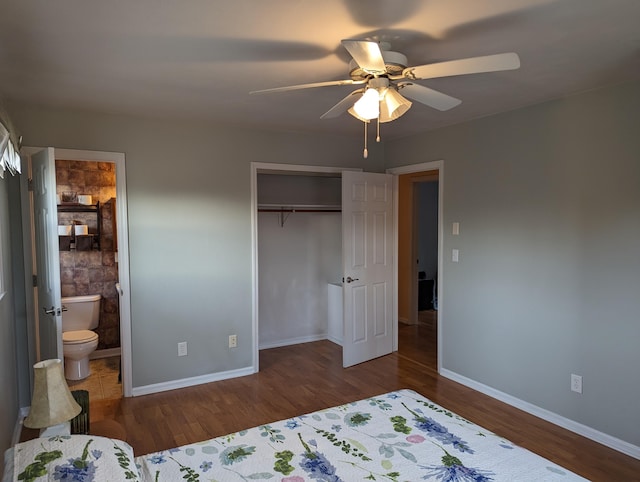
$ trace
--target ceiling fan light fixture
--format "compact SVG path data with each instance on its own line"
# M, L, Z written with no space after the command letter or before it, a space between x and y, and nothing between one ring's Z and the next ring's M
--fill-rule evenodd
M380 113L379 120L383 123L392 121L397 119L406 113L412 107L412 102L404 97L396 90L392 88L389 88L380 104Z
M368 88L360 99L354 104L353 109L357 115L358 118L368 120L378 118L380 113L380 103L378 91L374 88Z

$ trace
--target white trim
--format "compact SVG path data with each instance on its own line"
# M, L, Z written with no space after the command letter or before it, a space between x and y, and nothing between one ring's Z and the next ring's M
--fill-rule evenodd
M133 388L132 396L138 396L157 393L164 391L179 389L238 377L250 375L254 373L253 367L247 367L245 368L205 375L170 381Z
M393 299L394 308L393 309L396 319L396 324L399 320L398 313L398 217L399 214L398 209L398 176L411 173L434 170L438 170L438 263L437 286L437 299L438 303L437 318L437 370L439 374L442 369L443 352L442 327L444 316L442 308L443 291L442 287L444 255L444 215L444 160L437 160L435 161L427 162L387 169L386 172L394 175L394 204L395 208L394 215L394 275L395 283ZM396 332L394 343L394 351L398 350L397 334Z
M446 369L441 369L440 375L505 403L582 436L625 454L636 459L640 459L640 447L629 443L567 418L561 416L555 413L532 404L473 380Z
M327 334L323 334L319 335L316 335L300 337L268 343L260 344L259 349L261 350L281 347L299 344L325 340L329 339Z
M256 163L251 162L251 177L250 181L251 193L251 256L252 282L252 342L253 340L252 366L255 373L259 371L259 339L258 323L259 315L258 310L259 288L258 265L258 202L257 197L258 193L257 186L257 176L259 168Z
M353 171L360 172L364 170L360 168L334 167L328 166L299 165L276 163L269 163L251 162L252 170L255 166L256 171L260 171L260 173L267 173L276 174L281 171L286 171L290 173L294 172L301 173L307 173L310 175L321 173L326 174L340 174L344 171Z
M331 167L289 164L271 163L251 162L250 176L251 198L251 216L252 272L252 334L254 350L252 360L254 372L259 372L259 306L258 302L259 298L258 253L258 218L257 214L258 204L257 195L258 197L257 177L258 173L305 173L309 175L318 174L340 174L345 171L362 171L362 168Z
M101 162L111 162L116 163L125 161L125 154L118 152L97 151L87 150L65 149L55 148L55 155L56 159L67 160L92 161Z

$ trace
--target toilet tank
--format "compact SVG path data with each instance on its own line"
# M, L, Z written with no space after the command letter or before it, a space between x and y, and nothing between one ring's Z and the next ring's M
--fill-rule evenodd
M68 297L61 298L63 308L62 317L62 331L90 330L98 327L99 320L101 295L91 295Z

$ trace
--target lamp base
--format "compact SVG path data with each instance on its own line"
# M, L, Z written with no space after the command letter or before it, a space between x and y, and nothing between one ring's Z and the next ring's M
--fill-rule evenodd
M56 436L66 436L70 435L70 421L59 424L41 429L39 437L44 438Z

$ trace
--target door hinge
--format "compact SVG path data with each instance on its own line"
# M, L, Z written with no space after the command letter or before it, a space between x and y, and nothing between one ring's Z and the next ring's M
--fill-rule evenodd
M38 280L37 275L33 274L35 275L32 275L32 285L33 287L37 287L37 284Z
M34 186L33 179L31 178L29 178L27 182L29 192L33 192L34 190Z

